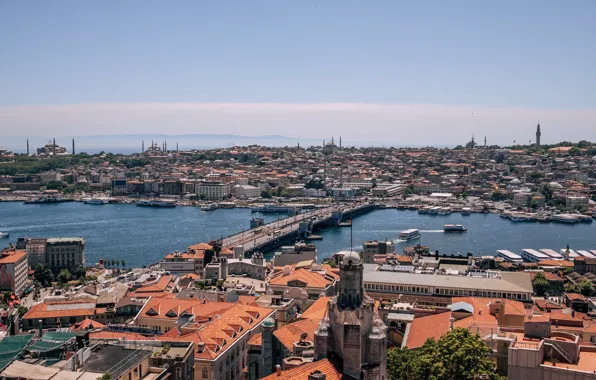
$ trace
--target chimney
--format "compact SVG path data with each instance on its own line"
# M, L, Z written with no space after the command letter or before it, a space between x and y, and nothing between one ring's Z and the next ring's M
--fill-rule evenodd
M319 370L315 370L315 371L309 374L308 379L309 380L326 380L326 375Z
M280 365L276 365L275 368L276 372L276 376L279 377L281 377L282 373L282 370Z

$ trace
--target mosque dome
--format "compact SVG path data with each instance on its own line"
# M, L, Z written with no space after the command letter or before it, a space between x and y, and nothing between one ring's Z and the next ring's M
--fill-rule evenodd
M346 253L343 257L342 262L345 265L349 265L350 263L355 264L360 264L361 260L360 256L357 252L351 251Z

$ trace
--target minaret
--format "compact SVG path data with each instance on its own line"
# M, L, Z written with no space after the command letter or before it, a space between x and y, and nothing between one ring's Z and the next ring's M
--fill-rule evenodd
M540 127L540 123L538 123L536 133L536 146L538 147L540 146L541 132Z
M75 155L76 154L75 147L75 140L73 137L72 142L72 155Z
M27 155L29 155L30 154L29 141L27 138Z
M179 146L177 141L176 146L176 150L178 153L179 149Z
M145 151L144 146L144 140L142 140L142 153L146 152Z
M56 147L55 138L53 138L53 154L54 158L56 154Z
M487 145L487 139L485 135L484 140L484 147L488 146Z
M340 135L339 143L339 147L341 150L342 146L342 138Z

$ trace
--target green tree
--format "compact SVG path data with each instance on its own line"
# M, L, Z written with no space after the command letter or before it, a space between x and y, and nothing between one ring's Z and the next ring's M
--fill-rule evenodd
M577 286L578 284L579 293L587 297L591 297L594 292L594 288L592 283L587 279L583 278L578 282Z
M26 314L29 309L27 307L20 305L17 308L18 313L19 317L21 317Z
M63 269L59 272L57 280L62 284L66 283L71 280L72 276L69 270L67 269Z
M541 297L544 296L549 287L549 283L544 274L544 273L540 272L538 273L537 273L532 282L533 288L536 295Z
M388 353L388 370L390 379L419 380L425 379L434 380L441 380L445 379L456 380L474 379L478 375L486 375L491 379L497 379L501 378L495 373L495 366L490 357L490 350L478 336L471 333L466 329L457 328L442 336L438 341L430 339L420 348L414 352L406 349L390 349Z
M97 378L97 380L112 380L112 374L109 372L107 372Z
M45 287L49 286L52 281L54 280L54 276L50 268L44 265L40 264L36 266L34 276L37 281Z
M60 181L51 181L46 185L46 189L49 190L57 190L61 191L64 187L64 184Z

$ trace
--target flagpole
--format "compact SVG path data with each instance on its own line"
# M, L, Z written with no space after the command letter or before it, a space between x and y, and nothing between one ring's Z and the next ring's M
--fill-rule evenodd
M352 217L350 217L350 251L353 251L353 232Z

